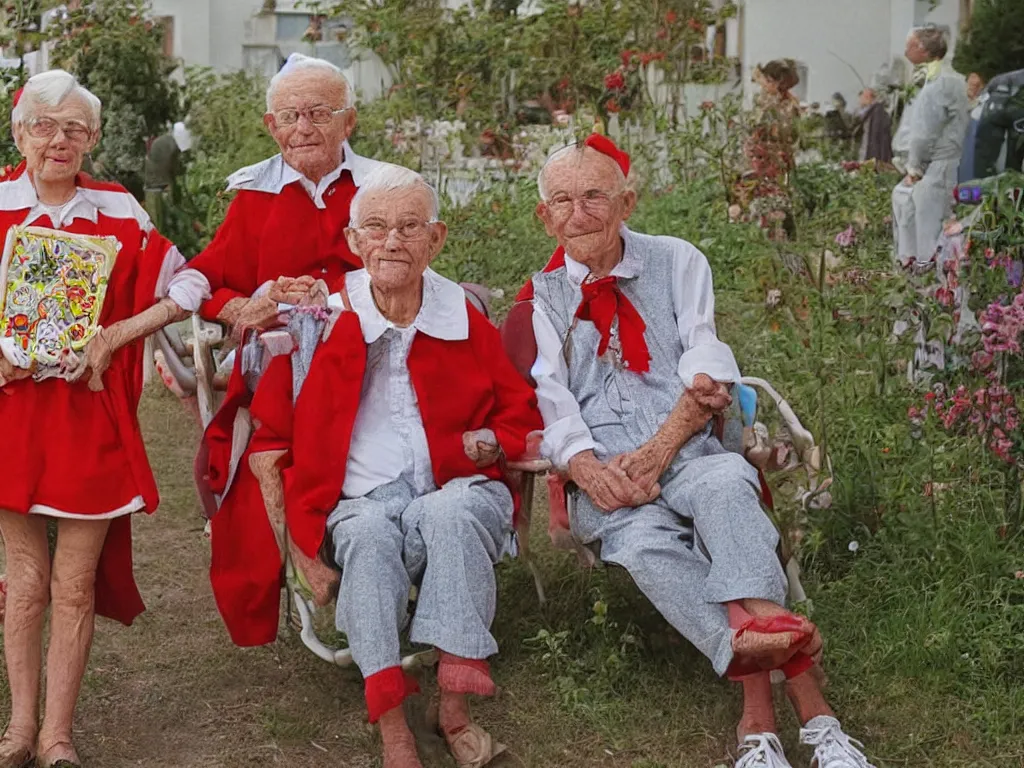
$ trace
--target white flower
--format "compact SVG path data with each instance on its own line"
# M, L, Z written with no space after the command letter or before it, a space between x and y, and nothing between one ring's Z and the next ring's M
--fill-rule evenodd
M849 543L848 548L850 552L855 553L859 550L859 544L855 539Z

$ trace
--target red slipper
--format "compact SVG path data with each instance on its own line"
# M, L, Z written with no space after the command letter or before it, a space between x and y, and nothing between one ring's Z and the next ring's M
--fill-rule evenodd
M730 627L735 630L732 647L743 646L743 637L749 633L761 635L790 635L788 643L784 641L773 647L769 643L764 656L737 653L726 672L727 677L732 680L740 680L751 675L781 669L788 679L801 674L815 664L815 657L820 651L820 640L814 649L808 647L818 635L815 626L805 618L787 611L769 616L753 616L736 602L728 603Z

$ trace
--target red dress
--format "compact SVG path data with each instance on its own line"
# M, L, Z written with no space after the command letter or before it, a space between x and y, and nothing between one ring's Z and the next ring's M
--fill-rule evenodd
M142 339L118 349L103 377L104 391L91 392L85 380L74 383L59 379L23 379L0 388L0 422L4 429L4 467L0 493L0 509L22 514L44 514L57 517L113 518L97 570L96 609L99 614L128 624L145 609L132 574L130 511L154 512L159 502L155 481L147 459L136 412L142 391ZM148 217L131 195L121 185L100 183L81 173L76 181L85 203L77 209L81 213L60 229L77 234L115 236L121 245L109 283L100 319L102 327L127 319L153 305L163 263L174 246L152 229ZM9 179L0 183L0 238L13 226L27 224L51 227L49 215L28 217L38 201L21 165Z
M290 357L278 357L271 363L252 402L252 414L261 425L253 439L252 450L287 450L283 463L286 515L290 536L309 557L316 557L325 534L327 518L341 497L350 440L359 406L367 353L357 314L343 312L327 341L318 347L299 398L292 407ZM469 338L461 341L445 341L417 332L409 351L408 366L428 443L435 482L440 487L453 478L483 473L494 480L502 477L496 465L480 470L464 455L463 432L490 427L507 456L514 459L525 453L527 433L543 428L534 393L506 357L497 329L469 304ZM263 504L225 504L213 519L211 581L217 604L234 642L243 646L267 644L277 637L281 571L279 550ZM229 453L215 449L210 472L220 490L224 487ZM235 481L228 498L241 486ZM518 508L518 489L511 489Z

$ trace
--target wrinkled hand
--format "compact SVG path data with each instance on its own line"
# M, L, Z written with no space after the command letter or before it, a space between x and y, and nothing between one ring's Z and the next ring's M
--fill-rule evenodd
M493 431L489 429L466 431L463 435L463 445L466 456L475 463L476 468L483 468L493 465L498 459L501 453L501 448Z
M569 476L588 496L595 505L604 512L611 512L624 507L636 507L652 501L660 494L660 486L656 483L650 488L645 490L632 480L623 468L614 460L607 464L602 463L591 451L584 451L571 458L569 464Z
M29 377L34 373L35 365L28 369L18 367L14 365L0 353L0 388L3 388L6 384Z
M687 389L687 394L699 408L705 411L710 415L718 414L726 410L733 403L727 385L714 380L705 373L695 375L692 386Z
M653 498L657 497L660 493L659 479L671 463L677 452L672 447L656 437L635 451L614 457L610 464L621 469L640 489Z
M336 597L340 583L340 574L318 558L309 558L293 541L289 540L288 545L292 563L312 592L314 603L318 606L324 606L328 604Z
M299 301L299 306L315 306L326 307L329 294L329 290L326 284L322 279L317 279L305 294Z
M103 328L87 344L83 353L69 371L68 380L73 382L78 381L91 372L88 382L89 389L95 392L103 391L104 387L102 377L105 371L109 368L114 351Z
M241 310L235 323L235 332L239 333L243 329L258 329L263 330L282 325L278 309L278 302L269 295L256 299L251 299Z
M302 276L297 278L287 277L279 277L270 288L267 295L276 302L298 305L317 281L312 276Z

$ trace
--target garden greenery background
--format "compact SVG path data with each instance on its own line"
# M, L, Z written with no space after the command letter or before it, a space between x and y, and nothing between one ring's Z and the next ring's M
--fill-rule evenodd
M830 454L836 471L830 508L803 512L793 499L794 483L784 483L776 494L789 537L800 553L814 617L825 633L829 695L879 765L1011 766L1024 764L1024 560L1021 487L1022 433L1017 413L1024 320L1019 276L1024 227L1019 195L991 194L949 274L911 279L891 268L889 194L898 177L869 166L823 162L800 165L790 180L796 215L796 239L773 243L757 226L730 222L727 212L745 117L728 99L690 115L655 108L645 85L647 68L656 66L671 83L725 78L733 62L693 60L688 50L720 16L699 0L595 0L580 4L546 0L542 14L520 19L512 2L479 2L453 16L426 0L349 0L316 8L351 15L353 41L379 54L396 81L385 99L361 106L354 146L363 154L415 165L419 158L396 147L386 127L415 117L464 121L467 142L511 146L531 103L588 115L582 130L612 114L648 125L668 143L671 184L645 184L631 227L686 238L704 250L714 270L720 335L732 346L745 374L767 378L783 393ZM637 750L637 767L669 764L656 745L638 749L673 718L672 699L661 699L662 682L685 668L710 729L732 727L720 691L704 661L675 637L622 573L582 574L567 557L542 547L539 552L552 600L544 611L533 605L528 574L521 567L502 573L501 664L544 679L557 706L616 745ZM137 187L147 139L184 117L196 141L179 181L165 233L191 256L210 240L229 202L222 189L227 174L277 151L262 125L265 82L247 75L190 70L176 81L140 0L99 0L60 27L54 56L104 100L104 138L93 158L100 173ZM479 282L505 292L498 311L553 249L534 215L536 187L510 169L507 181L477 194L467 206L445 206L450 238L436 266L452 279ZM904 317L948 345L946 367L910 382L906 370L915 350L912 335L894 336L894 323ZM980 318L979 328L948 343L965 306ZM35 33L24 23L7 27L27 45ZM5 127L0 163L17 159ZM9 95L0 100L0 120L9 115Z

